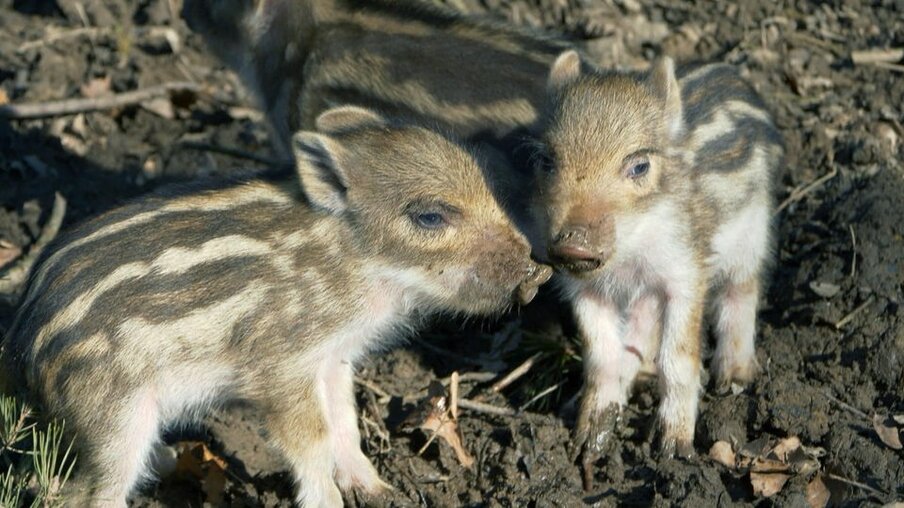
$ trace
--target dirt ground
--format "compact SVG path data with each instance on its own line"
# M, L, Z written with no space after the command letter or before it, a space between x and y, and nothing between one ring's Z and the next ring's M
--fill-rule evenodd
M722 395L706 389L695 440L696 459L658 461L647 432L656 409L655 383L640 384L619 430L619 441L596 466L593 489L583 490L580 470L570 456L569 437L581 374L573 327L555 301L548 296L508 317L466 325L440 321L403 347L372 357L360 370L358 393L366 451L394 492L385 499L350 499L349 504L381 506L577 506L582 505L807 506L808 485L818 474L836 506L870 506L904 500L904 455L880 441L871 416L904 414L904 165L904 60L893 54L870 64L852 52L904 47L904 2L892 0L779 1L771 0L446 0L455 7L561 33L580 42L593 57L610 65L636 67L663 52L685 60L719 60L739 65L775 111L790 157L777 182L776 261L759 316L758 358L764 370L753 386ZM142 0L135 2L0 0L0 102L37 102L126 91L172 81L201 82L203 90L107 111L20 121L0 120L0 255L29 250L47 219L55 191L64 195L69 203L64 225L71 225L166 182L263 166L263 162L214 151L220 147L268 158L267 132L258 113L251 109L235 77L218 64L177 16L179 0ZM132 506L199 506L206 503L240 506L290 506L292 487L285 467L263 442L252 409L234 406L211 417L202 428L172 430L168 442L203 441L226 465L223 476L212 475L209 462L193 474L184 467L141 490ZM500 407L527 408L511 417L462 409L459 422L464 444L477 461L463 469L449 445L437 439L419 453L429 437L404 422L434 380L444 380L455 370L463 375L460 395ZM801 471L769 499L755 494L750 473L730 470L707 457L713 443L722 439L741 449L795 435L819 461L818 472ZM488 394L491 382L534 354L540 354L529 374L498 393ZM9 326L15 308L0 303L0 331Z

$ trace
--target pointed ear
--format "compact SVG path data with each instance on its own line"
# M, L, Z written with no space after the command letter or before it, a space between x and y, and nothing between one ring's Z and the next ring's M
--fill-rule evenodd
M311 203L334 214L342 213L347 207L347 178L340 165L341 147L335 140L324 135L312 132L304 131L294 134L292 141L292 147L296 162L296 168L303 191Z
M333 133L366 126L375 126L386 125L386 119L374 111L362 107L354 106L342 106L330 109L319 115L315 122L316 127L319 132L328 133Z
M559 55L551 67L548 79L548 88L551 90L559 90L577 79L581 74L581 62L579 54L574 50L567 50Z
M668 136L673 140L677 140L684 132L683 106L681 96L681 91L676 77L674 60L670 57L664 56L654 61L650 74L650 83L655 92L664 100Z

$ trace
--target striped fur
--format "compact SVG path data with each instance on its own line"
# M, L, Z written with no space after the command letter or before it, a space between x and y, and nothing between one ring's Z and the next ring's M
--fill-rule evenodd
M326 108L347 104L369 107L390 116L412 119L427 125L438 125L466 139L488 143L523 164L527 154L520 149L526 134L534 127L545 101L545 81L548 68L557 54L570 46L565 42L487 19L467 16L446 7L421 0L277 0L239 1L187 0L183 14L193 29L203 34L210 48L236 70L261 104L275 132L275 141L283 148L287 148L292 131L311 127L315 118Z
M264 412L273 444L285 453L299 482L298 503L310 506L341 506L339 487L375 493L386 487L360 449L351 382L354 365L364 354L416 325L420 315L435 311L472 314L501 311L528 285L542 284L526 242L499 207L483 179L484 159L470 148L424 128L379 120L378 124L350 125L340 131L299 134L297 144L316 138L327 147L313 166L299 145L299 178L331 172L333 189L342 195L344 210L329 212L317 192L299 193L295 176L287 174L250 175L235 180L169 188L93 219L58 239L38 264L2 353L9 367L17 371L51 416L64 419L78 446L80 470L69 494L71 506L124 506L127 493L143 477L150 452L165 425L194 420L213 405L237 398L257 403ZM439 203L457 213L443 229L419 229L410 213L414 206L429 212Z
M677 79L671 59L661 59L647 75L601 72L581 63L575 54L564 53L549 74L553 108L548 113L544 147L550 170L539 175L538 215L544 217L551 253L565 273L557 282L572 303L584 340L585 386L577 433L587 468L604 448L615 419L639 370L652 366L659 372L662 397L658 419L664 453L691 454L699 393L702 320L708 306L713 311L717 345L712 365L717 385L750 382L756 370L754 339L760 280L771 253L772 180L784 154L781 139L763 102L732 66L707 65L681 71Z

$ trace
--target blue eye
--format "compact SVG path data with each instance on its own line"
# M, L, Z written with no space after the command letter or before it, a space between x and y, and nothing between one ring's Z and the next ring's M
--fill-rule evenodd
M631 166L628 171L628 177L634 179L638 178L644 175L649 171L650 165L649 161L642 161L644 162L639 162Z
M413 218L415 223L420 227L426 229L437 229L445 225L446 221L442 214L437 212L429 212L423 213L416 214Z

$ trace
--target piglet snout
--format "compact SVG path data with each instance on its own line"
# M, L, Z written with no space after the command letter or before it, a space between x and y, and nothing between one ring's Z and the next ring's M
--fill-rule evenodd
M527 271L527 277L522 281L518 287L518 299L520 304L525 305L531 302L538 292L539 287L548 281L552 275L553 271L549 266L532 263Z
M551 263L558 268L574 273L590 272L602 266L608 256L602 241L592 241L588 229L584 227L573 226L564 228L555 238L549 252Z

